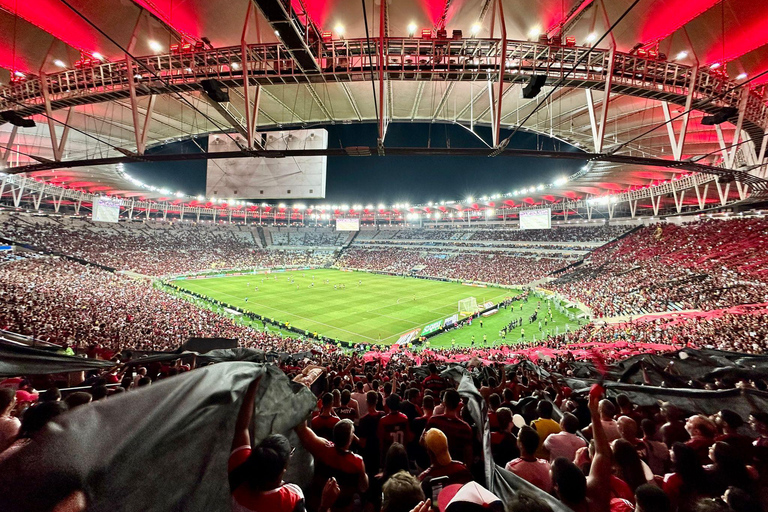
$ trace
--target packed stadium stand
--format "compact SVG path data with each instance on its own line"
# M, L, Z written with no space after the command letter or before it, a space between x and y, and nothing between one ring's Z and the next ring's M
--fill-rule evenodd
M0 0L0 512L768 512L768 87L768 0L438 0L432 1L218 0Z
M691 309L717 309L737 304L768 302L768 222L764 217L726 220L701 220L679 225L672 224L647 226L618 241L604 246L592 253L582 265L570 269L545 286L551 289L588 304L598 316L636 315L652 312Z

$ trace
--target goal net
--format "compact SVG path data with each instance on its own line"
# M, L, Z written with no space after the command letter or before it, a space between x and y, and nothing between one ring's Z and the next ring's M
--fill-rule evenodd
M463 299L458 302L458 311L460 316L468 316L473 314L478 311L478 307L477 302L475 297L471 297L469 298Z

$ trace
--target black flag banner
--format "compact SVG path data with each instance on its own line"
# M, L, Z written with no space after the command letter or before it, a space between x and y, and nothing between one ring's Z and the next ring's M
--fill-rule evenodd
M229 510L230 498L227 477L227 462L241 400L248 386L254 379L261 377L255 403L253 444L257 444L270 433L282 433L298 445L292 429L316 406L316 398L306 387L292 382L275 366L246 362L223 362L202 368L62 414L20 451L0 465L0 510L6 512L51 510L56 503L78 489L86 495L88 512L135 512L176 510L195 511ZM304 460L303 474L310 460Z
M18 345L0 343L0 377L11 377L21 375L36 375L84 371L114 367L114 362L95 359L91 359L54 353L49 350L44 350Z

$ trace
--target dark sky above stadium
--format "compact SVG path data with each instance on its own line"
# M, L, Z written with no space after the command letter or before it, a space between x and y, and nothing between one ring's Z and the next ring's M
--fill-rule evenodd
M326 199L321 202L358 203L383 203L408 202L413 204L505 193L514 189L549 183L560 177L574 173L583 165L583 161L540 158L447 156L373 156L369 157L329 157L327 161ZM474 135L462 127L452 124L394 123L389 126L384 146L395 147L422 147L481 148L486 147ZM206 161L186 161L169 163L126 164L126 172L146 183L193 195L205 194ZM372 123L360 123L331 125L326 127L329 133L329 148L376 145L377 127ZM579 151L565 143L540 135L519 132L510 142L509 147L546 150ZM187 141L175 143L152 149L147 153L199 152L195 144ZM476 127L485 140L490 140L490 128ZM200 145L208 144L204 139L197 139ZM502 130L502 138L510 134Z

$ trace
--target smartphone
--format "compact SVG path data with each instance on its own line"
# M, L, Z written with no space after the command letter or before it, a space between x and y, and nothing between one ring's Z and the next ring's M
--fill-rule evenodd
M443 488L447 484L449 477L447 476L439 476L431 479L430 484L432 492L432 504L433 508L437 509L438 501L438 497Z

